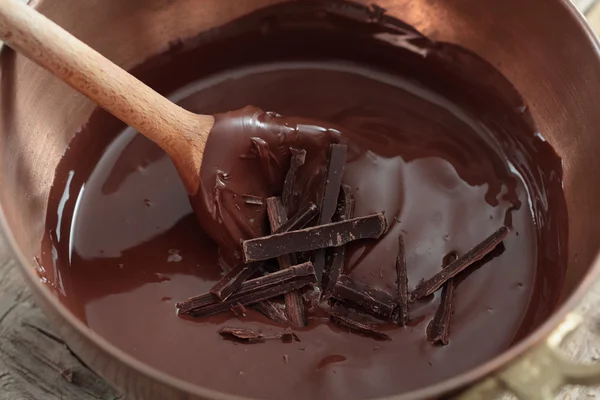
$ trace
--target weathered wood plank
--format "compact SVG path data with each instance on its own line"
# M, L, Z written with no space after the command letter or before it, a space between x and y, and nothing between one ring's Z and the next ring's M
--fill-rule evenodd
M35 305L17 267L6 255L4 247L0 242L0 400L28 399L37 400L108 400L121 399L106 382L83 365L71 352L49 324L46 318Z

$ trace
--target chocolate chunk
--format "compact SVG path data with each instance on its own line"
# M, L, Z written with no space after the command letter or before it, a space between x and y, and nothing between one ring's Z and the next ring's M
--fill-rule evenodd
M322 225L330 223L338 205L338 201L346 157L347 145L333 144L330 147L330 155L326 175L324 188L321 200L321 208L318 221L318 225ZM326 264L326 251L323 249L318 249L314 254L314 264L318 279L321 280L322 275Z
M326 299L330 297L333 288L343 271L346 255L346 246L344 245L331 249L328 259L325 272L322 278L323 298ZM342 185L342 189L339 196L337 209L333 219L337 221L342 221L347 220L353 217L354 200L350 186Z
M446 282L489 253L508 235L509 231L507 227L503 226L472 249L459 258L428 280L420 283L410 295L410 300L414 301L432 294L440 288Z
M283 306L276 302L269 300L264 300L258 303L257 303L252 306L253 308L261 313L271 320L275 322L282 323L287 323L289 322L285 314Z
M226 300L222 302L215 298L212 293L206 293L186 300L176 304L178 314L188 314L194 316L203 316L216 314L228 310L233 305L239 303L243 305L253 304L268 299L282 295L289 292L317 282L315 272L312 263L307 262L270 274L244 282L238 290Z
M263 201L261 197L256 196L247 194L242 194L241 196L245 203L245 204L261 206L263 205Z
M334 287L331 297L348 305L354 307L371 315L388 319L392 317L396 307L396 301L392 296L387 293L369 286L361 282L354 280L346 275L341 275Z
M453 277L444 284L441 297L440 304L433 319L427 326L427 338L429 342L435 344L448 345L448 341L450 321L453 307L453 295L455 287L455 281ZM443 258L442 268L446 268L459 257L454 253L449 253Z
M296 291L285 293L284 297L286 308L286 313L289 320L295 327L302 327L306 325L306 320L304 306L300 294ZM287 222L287 216L286 211L281 201L276 197L271 197L266 200L267 206L267 210L271 231L275 232L280 228L283 223ZM277 258L281 270L285 269L290 267L295 259L294 255L282 255Z
M248 263L250 264L239 263L222 277L209 291L211 293L216 296L219 300L224 301L241 286L243 282L247 280L253 274L258 270L262 263Z
M282 195L282 203L287 213L289 212L290 206L292 200L293 192L293 188L296 177L296 173L300 166L304 165L306 156L306 150L300 149L290 148L291 156L290 162L290 166L285 178L283 186Z
M321 289L317 286L313 286L312 288L307 289L303 291L302 297L304 302L308 304L309 310L316 308L321 302L322 297L322 293Z
M225 338L238 340L247 343L260 343L269 340L276 340L281 339L287 341L291 341L293 340L300 341L299 337L294 332L289 329L287 329L275 335L266 335L258 331L249 328L231 327L222 327L218 333Z
M281 233L244 241L242 243L243 254L245 262L261 261L287 254L330 247L336 247L355 240L371 238L375 239L380 237L385 232L387 225L385 217L382 213L378 213L363 217L359 217L344 221L306 228L300 230Z
M310 202L300 210L291 218L281 225L274 233L280 233L302 229L306 226L318 215L319 211L317 206L314 203Z
M408 290L408 281L406 264L404 243L402 235L399 235L399 248L396 262L397 280L397 289L398 311L398 324L401 326L405 326L409 319L408 310L409 301Z
M370 337L377 340L383 340L388 341L392 339L386 334L377 330L375 325L363 323L351 318L351 317L333 312L332 312L330 316L330 320L334 323L340 326L347 328L351 331L358 333L362 335Z

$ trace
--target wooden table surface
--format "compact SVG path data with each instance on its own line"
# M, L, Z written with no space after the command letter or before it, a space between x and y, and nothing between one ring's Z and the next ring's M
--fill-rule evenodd
M106 382L84 366L54 331L43 314L36 306L16 264L9 258L4 244L0 241L0 400L126 400L110 387ZM585 324L565 342L564 347L565 353L574 360L587 363L597 362L600 358L600 281L590 292L579 308L580 312L586 316ZM564 400L589 399L600 399L600 387L592 388L573 387L563 390L559 398ZM591 24L600 32L600 4L592 7L593 0L577 0L574 2L586 12Z

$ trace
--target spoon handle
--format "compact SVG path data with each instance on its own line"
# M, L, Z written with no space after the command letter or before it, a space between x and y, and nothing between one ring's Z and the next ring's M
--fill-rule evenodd
M13 48L43 67L129 125L133 127L163 148L174 160L182 175L193 171L183 172L177 161L182 157L187 159L181 161L198 172L207 136L214 123L214 117L194 114L176 105L88 46L35 10L17 0L0 0L0 39ZM194 189L183 175L188 192Z

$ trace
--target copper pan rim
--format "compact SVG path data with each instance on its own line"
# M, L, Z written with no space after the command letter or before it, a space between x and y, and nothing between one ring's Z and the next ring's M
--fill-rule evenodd
M250 398L225 393L192 384L149 366L124 352L93 331L68 310L47 288L41 281L33 268L28 268L31 264L20 249L14 236L10 231L4 210L0 206L0 232L7 245L8 255L15 259L25 274L31 288L40 296L73 328L81 335L97 345L99 349L117 361L157 382L167 385L189 394L212 400L250 400ZM600 253L574 293L536 330L514 346L495 358L467 372L428 387L398 395L379 398L379 400L400 400L436 398L443 395L451 394L474 383L507 365L547 337L580 302L592 285L600 275ZM556 0L565 10L565 17L573 18L593 46L596 58L600 68L600 42L580 11L568 0Z

